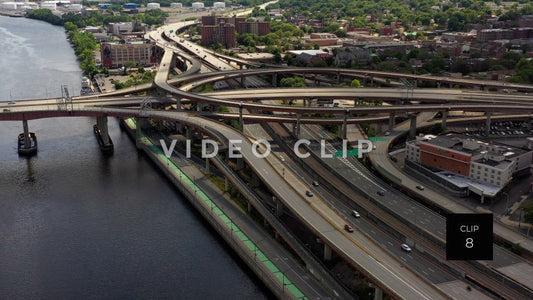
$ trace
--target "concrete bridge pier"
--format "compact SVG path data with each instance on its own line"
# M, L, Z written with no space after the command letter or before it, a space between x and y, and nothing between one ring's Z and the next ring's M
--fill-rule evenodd
M370 80L370 87L374 87L374 79L371 75Z
M227 176L224 176L224 191L228 191L229 186L229 182Z
M210 165L209 158L205 158L205 170L206 174L210 174Z
M240 83L241 87L246 88L246 80L245 76L241 76L240 79Z
M100 135L102 139L103 143L104 146L108 146L111 144L110 141L108 129L108 122L107 115L103 116L98 116L97 119L97 126L100 131Z
M409 138L414 139L416 135L416 121L417 115L415 114L409 114L410 122Z
M29 148L30 144L30 138L28 126L28 122L27 120L23 120L23 125L24 143L24 148L27 149Z
M236 158L237 170L241 170L245 168L245 166L244 159L242 158Z
M244 132L244 127L243 112L243 108L241 103L239 106L239 125L241 133Z
M253 188L259 187L261 182L260 183L259 177L254 174L254 171L251 170L251 178L250 187Z
M137 117L135 118L136 128L135 134L136 138L136 145L137 149L140 149L141 147L141 140L142 134L141 129L142 131L141 118L139 117Z
M197 102L197 111L199 112L203 111L203 103L199 102Z
M446 123L449 112L448 110L444 110L442 113L441 124L441 128L442 126L443 130L446 128Z
M185 134L186 140L192 140L193 134L193 128L192 128L188 126L185 129Z
M492 112L487 112L486 115L487 119L486 117L485 133L485 137L486 136L488 137L490 133L491 119Z
M22 127L24 131L24 146L26 149L29 144L30 146L30 132L28 128L28 120L23 120L22 123Z
M171 69L177 67L175 66L179 65L179 59L177 59L176 55L172 55L171 61L170 63L170 67Z
M272 76L272 85L273 87L277 87L277 73L273 73Z
M437 84L437 88L440 88L441 83L439 82L441 81L437 81L436 84Z
M300 121L301 115L299 114L298 113L296 123L294 125L293 129L293 133L294 137L298 139L300 135Z
M251 214L252 213L252 209L253 209L252 205L250 201L246 201L247 203L247 210L248 214Z
M383 300L383 291L379 288L378 287L374 287L374 300Z
M388 128L389 132L393 130L395 123L395 115L394 113L390 113Z
M340 71L337 71L336 74L336 84L340 84Z
M344 117L343 116L342 133L342 139L347 139L347 120L349 112L349 110L345 110Z
M328 245L324 243L323 246L324 254L323 258L326 262L327 261L331 260L332 256L332 250Z
M181 102L182 98L178 97L176 99L176 108L179 112L181 109Z

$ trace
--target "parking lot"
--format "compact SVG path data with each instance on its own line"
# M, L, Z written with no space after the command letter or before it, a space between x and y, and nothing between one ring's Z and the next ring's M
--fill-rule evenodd
M489 133L490 133L490 136L505 137L520 137L533 136L533 126L527 121L499 121L495 122L492 122ZM448 129L452 131L463 132L466 134L484 136L485 132L485 126L483 125L479 127L450 126Z

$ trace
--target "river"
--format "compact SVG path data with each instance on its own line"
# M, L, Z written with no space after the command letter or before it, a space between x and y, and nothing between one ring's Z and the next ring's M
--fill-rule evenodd
M134 145L120 129L116 120L109 119L109 131L115 146L115 154L107 159L100 152L92 131L95 120L88 118L59 118L28 121L30 130L38 133L39 153L30 159L19 157L16 148L17 134L22 131L22 122L0 122L0 299L145 299L149 298L184 299L267 299L270 294L239 259L232 252L201 217L144 156L139 155ZM79 95L81 72L62 28L38 21L22 18L0 17L0 39L3 43L0 58L0 101L61 96L60 85L67 85L71 95Z

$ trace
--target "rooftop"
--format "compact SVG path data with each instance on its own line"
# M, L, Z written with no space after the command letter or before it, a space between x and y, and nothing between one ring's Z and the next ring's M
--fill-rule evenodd
M448 133L448 134L436 136L437 135L427 135L417 137L417 142L422 142L426 144L448 149L472 156L476 156L481 155L482 157L474 161L480 163L487 164L487 165L504 169L510 162L508 160L530 151L501 143L495 142L491 142L480 139L474 138L457 133ZM494 157L499 157L502 159L494 159Z

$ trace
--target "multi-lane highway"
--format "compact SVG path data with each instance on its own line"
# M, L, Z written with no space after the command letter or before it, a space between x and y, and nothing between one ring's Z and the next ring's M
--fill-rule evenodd
M310 205L308 198L305 194L308 185L304 183L297 183L297 176L288 172L274 169L273 164L269 164L267 160L276 158L270 155L265 159L257 158L251 150L251 142L245 140L241 152L245 160L260 178L283 204L330 247L337 253L357 268L386 291L393 296L403 298L416 298L425 299L442 298L446 295L437 288L403 267L398 261L373 243L363 243L356 241L365 238L364 236L355 237L346 234L342 227L345 222L339 216L327 209L327 205L321 205L318 197L312 199L313 205ZM156 76L155 81L158 87L169 93L179 94L183 93L167 83L167 76L169 68L167 63L162 63L163 66ZM218 126L217 130L229 139L243 140L244 136L223 126ZM162 61L167 62L171 59L171 51L166 51ZM200 123L211 122L204 119L198 119ZM289 184L288 180L292 175L292 179ZM171 112L166 112L171 116Z

